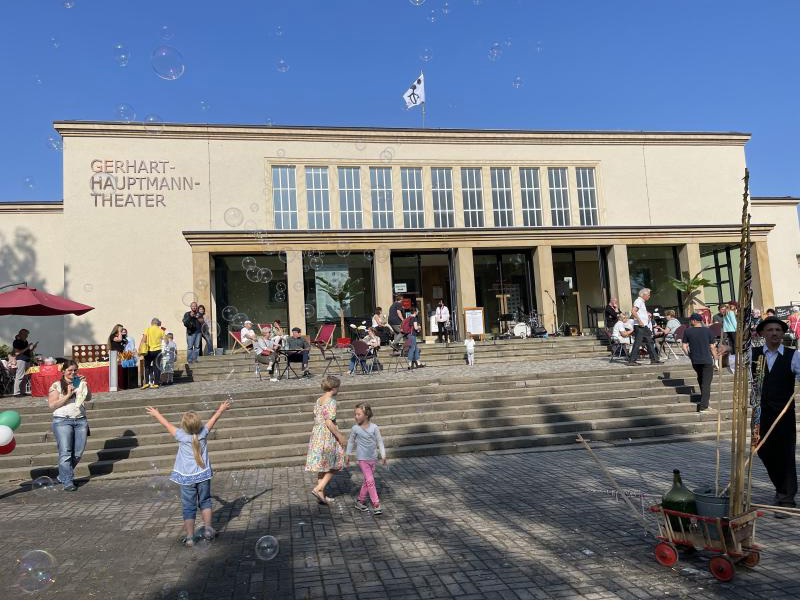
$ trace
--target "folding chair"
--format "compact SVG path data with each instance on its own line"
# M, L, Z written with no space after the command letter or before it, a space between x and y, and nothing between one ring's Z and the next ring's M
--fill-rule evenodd
M393 344L392 346L393 350L393 355L395 359L394 364L394 372L396 373L401 368L405 368L405 364L408 359L408 353L410 349L411 342L409 337L401 346Z
M243 343L241 337L241 333L237 331L233 332L229 332L230 337L234 340L234 343L231 352L233 354L239 352L249 353L250 349Z
M613 362L616 359L620 359L624 361L629 361L629 355L625 344L619 342L614 340L610 329L605 329L605 334L611 347L612 352L609 362Z
M351 346L352 357L355 358L354 371L356 366L360 366L363 374L371 374L375 357L367 343L362 340L355 340Z
M661 345L661 352L668 360L670 353L675 359L679 358L675 348L680 352L682 356L685 356L682 346L682 339L687 327L686 325L682 325L677 328L675 332L667 334L664 338Z
M336 324L325 323L318 330L316 338L310 342L311 346L317 348L321 353L322 357L326 362L326 366L323 373L323 377L326 375L332 363L336 363L339 374L343 373L343 368L332 346L333 337L335 332Z
M271 335L272 325L269 323L258 323L257 326L262 336L269 338Z

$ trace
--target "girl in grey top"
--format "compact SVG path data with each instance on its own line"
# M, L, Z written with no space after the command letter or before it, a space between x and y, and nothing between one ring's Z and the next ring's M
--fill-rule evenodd
M346 451L346 464L349 465L350 457L354 449L358 463L364 477L364 481L354 506L359 510L367 512L368 508L365 502L368 493L373 506L373 514L378 515L382 513L373 475L379 454L385 467L387 463L384 445L378 426L371 422L373 412L370 405L366 403L360 403L355 408L355 424L351 429Z

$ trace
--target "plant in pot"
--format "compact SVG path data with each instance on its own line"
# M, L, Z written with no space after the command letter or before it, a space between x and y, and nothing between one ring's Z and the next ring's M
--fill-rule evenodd
M698 298L704 287L712 285L710 281L702 277L702 270L692 277L688 271L683 271L681 279L670 278L670 282L674 288L681 292L681 300L682 300L684 316L690 316L694 310L695 303L706 306L704 302Z
M347 278L340 282L332 282L317 274L317 287L323 291L328 295L336 306L339 312L342 341L347 337L347 332L345 328L345 312L353 300L364 292L361 280Z

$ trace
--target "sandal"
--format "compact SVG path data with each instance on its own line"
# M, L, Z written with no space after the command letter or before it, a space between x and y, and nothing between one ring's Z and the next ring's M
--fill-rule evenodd
M194 544L194 539L191 537L186 535L182 535L177 540L179 544L188 547L192 547Z
M311 491L311 495L317 498L319 504L329 505L329 499L315 489Z

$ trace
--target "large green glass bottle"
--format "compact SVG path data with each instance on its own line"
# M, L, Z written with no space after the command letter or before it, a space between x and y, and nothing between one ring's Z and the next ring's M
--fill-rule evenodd
M687 488L683 484L681 478L680 471L676 469L673 472L673 486L662 498L662 507L669 510L677 511L689 514L697 514L695 495ZM683 531L688 532L690 524L688 519L682 519L675 517L670 517L671 524L674 531L680 535L682 521Z

